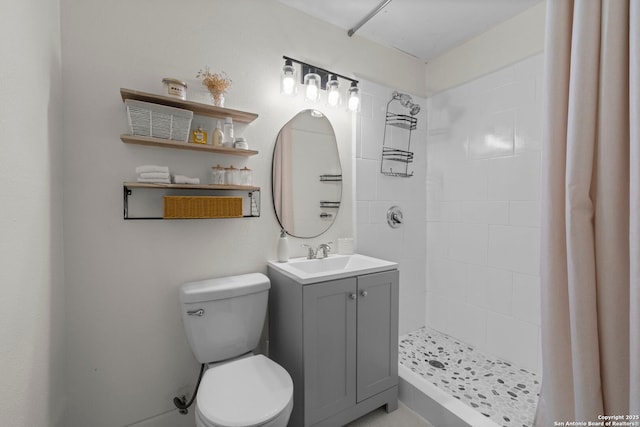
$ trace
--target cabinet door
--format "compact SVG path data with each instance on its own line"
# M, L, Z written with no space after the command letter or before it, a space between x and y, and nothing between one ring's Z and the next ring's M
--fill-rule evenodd
M398 383L398 292L399 272L395 270L358 277L357 354L357 401L360 402Z
M305 425L311 425L355 404L356 363L356 313L357 299L355 278L345 279L304 286L303 293L304 312L303 316L305 417Z

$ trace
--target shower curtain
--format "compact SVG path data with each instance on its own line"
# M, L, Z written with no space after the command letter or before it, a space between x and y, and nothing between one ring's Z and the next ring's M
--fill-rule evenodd
M602 421L602 416L611 415L633 416L640 414L640 0L548 0L545 57L545 103L543 159L542 244L541 268L542 304L543 382L535 426L553 426L555 421Z

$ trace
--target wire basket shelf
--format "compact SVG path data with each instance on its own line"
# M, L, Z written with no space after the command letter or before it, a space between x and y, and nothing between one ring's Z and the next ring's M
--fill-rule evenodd
M417 118L412 116L391 113L387 111L386 116L386 124L388 125L397 127L408 130L415 130L417 126Z
M416 112L411 108L411 115L401 114L394 112L398 107L392 103L400 104L403 108L407 106L400 101L401 97L398 93L394 92L393 97L387 104L380 171L383 175L398 177L409 177L413 176L413 171L409 171L409 164L413 163L414 153L411 149L411 141L412 131L417 128L417 118L412 115L419 113L419 106L409 103L410 106L416 107ZM406 149L397 147L402 145L406 137ZM398 128L402 130L393 132L391 128Z

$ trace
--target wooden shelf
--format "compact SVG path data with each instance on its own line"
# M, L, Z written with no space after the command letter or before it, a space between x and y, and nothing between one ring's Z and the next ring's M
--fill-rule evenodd
M198 185L130 182L123 182L123 220L168 219L163 217L162 195L178 195L201 196L206 195L217 196L221 194L232 194L236 196L241 194L243 206L243 218L251 218L260 217L260 187L239 185L216 185L202 184ZM135 202L142 196L141 202ZM140 194L141 196L133 196Z
M208 152L210 153L230 155L241 156L250 156L257 155L259 152L255 150L248 150L224 147L216 147L206 144L200 144L163 139L150 137L122 134L121 139L124 143L159 147Z
M166 194L180 193L194 195L209 194L218 195L219 191L241 192L243 203L243 217L260 217L260 187L237 185L219 185L201 184L197 185L129 182L123 182L123 189L124 219L163 219L161 201L157 194ZM189 110L198 115L222 119L230 116L236 123L250 123L257 118L257 114L178 99L166 96L148 93L121 88L120 92L123 101L129 99L147 102ZM214 154L219 154L239 156L251 156L259 154L257 150L248 150L177 141L144 136L137 136L124 134L120 136L123 143L168 148L206 152ZM141 201L132 203L138 208L133 210L139 216L130 216L129 203L130 198L137 200L141 197ZM133 198L134 189L142 189L134 192L143 196ZM159 191L146 191L150 189Z
M159 104L189 110L198 115L223 119L230 116L234 122L245 123L252 123L258 116L258 114L237 110L178 99L166 96L137 91L129 89L121 88L120 92L123 101L129 99Z
M129 188L150 188L173 189L213 190L228 190L251 191L260 191L260 187L237 185L223 185L201 184L176 184L154 183L128 182L124 182L122 186Z

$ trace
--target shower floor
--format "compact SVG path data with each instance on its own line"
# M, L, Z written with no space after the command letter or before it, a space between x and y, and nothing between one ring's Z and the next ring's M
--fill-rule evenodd
M507 427L530 427L533 422L540 389L540 379L537 374L515 366L511 363L492 357L486 356L471 346L433 329L422 328L400 337L399 350L399 360L401 364L442 390L489 418L499 425Z

